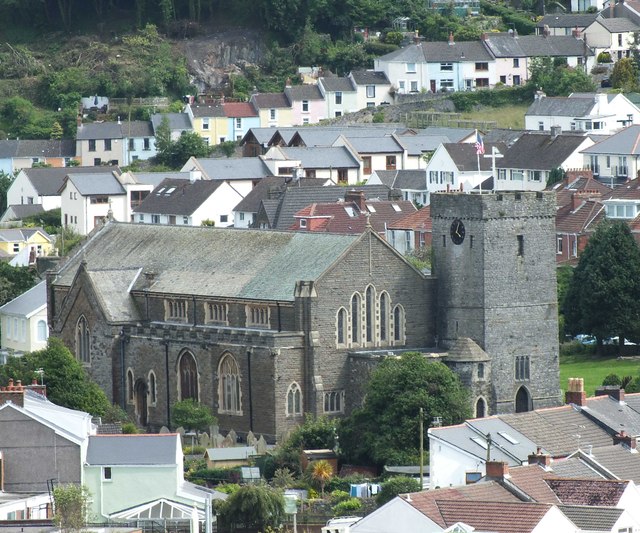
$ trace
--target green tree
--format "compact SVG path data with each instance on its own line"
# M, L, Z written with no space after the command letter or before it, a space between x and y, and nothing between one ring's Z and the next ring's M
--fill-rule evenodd
M231 529L242 528L256 530L262 530L267 527L277 527L282 521L284 514L284 498L281 491L264 485L244 485L229 496L227 500L219 503L216 510L221 522Z
M211 425L218 422L212 413L211 408L193 399L187 399L174 403L171 409L173 427L182 427L188 430L193 430L197 432L206 431Z
M640 251L627 224L622 221L605 221L599 224L580 257L569 285L562 309L566 320L566 327L574 335L578 333L588 333L596 336L599 347L604 338L617 335L622 339L637 331L640 317Z
M373 372L365 390L366 394L363 407L356 410L339 425L340 448L348 461L364 464L417 464L419 457L419 411L423 407L425 420L429 421L440 416L445 425L457 424L470 416L470 403L466 389L462 386L456 374L442 363L428 361L421 353L407 352L401 356L385 358Z
M158 153L156 157L159 162L174 169L180 168L190 157L205 158L211 153L211 149L204 139L194 132L183 132L177 141L170 141L167 145L162 139L160 146L156 143Z
M35 285L37 281L36 270L25 267L14 267L5 262L0 262L0 306L22 294Z
M29 353L19 357L8 356L7 364L0 366L0 382L6 384L9 378L20 379L24 383L31 383L34 378L39 378L38 370L43 369L42 379L47 389L47 396L50 401L58 405L72 409L84 411L96 416L101 416L110 409L110 403L101 388L95 383L90 380L82 365L63 344L61 340L50 336L46 349Z
M326 482L329 481L334 474L332 465L326 460L323 459L313 462L311 466L311 475L312 479L320 484L322 498L324 498L324 490Z
M55 121L52 126L51 129L50 138L53 139L58 139L56 140L62 139L64 133L63 129L61 125L58 121Z
M625 92L632 92L638 90L638 68L635 62L632 58L622 58L615 63L610 76L612 87L617 89L621 89Z
M86 526L88 507L88 503L90 495L86 487L78 485L69 484L67 485L58 485L53 489L54 509L54 521L63 533L69 533L82 531Z
M590 77L580 68L574 68L566 66L566 61L557 61L549 57L533 59L531 63L531 73L527 85L532 91L541 90L548 96L567 96L573 92L595 92L595 86Z
M376 502L379 507L391 500L398 495L408 493L417 492L421 491L420 482L414 478L406 476L395 476L382 483L380 491L376 498Z

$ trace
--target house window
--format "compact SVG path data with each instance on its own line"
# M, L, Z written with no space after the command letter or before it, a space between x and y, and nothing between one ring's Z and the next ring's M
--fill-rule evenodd
M111 151L112 147L112 140L110 139L105 139L104 142L104 150L107 151Z
M485 368L484 363L480 362L477 367L477 375L478 379L484 379L485 375Z
M128 147L131 151L135 150L135 141L132 137L128 142Z
M179 362L179 373L180 399L183 400L191 399L198 401L199 397L198 384L198 372L195 357L190 351L186 350L181 354Z
M506 85L507 81L507 76L505 75L501 75L499 79L501 83Z
M557 237L557 254L562 254L563 250L563 238L561 237Z
M183 223L184 225L188 225L189 223L189 217L187 216L183 216Z
M39 342L43 342L47 340L48 336L48 330L46 321L40 319L37 323L37 339Z
M302 414L302 405L301 390L299 385L294 382L289 387L287 394L287 405L286 416L298 416Z
M506 180L507 176L507 170L505 169L498 169L498 180Z
M90 351L90 331L87 320L82 314L78 320L76 325L75 334L76 351L75 355L77 360L84 364L90 364L91 360ZM14 337L17 333L17 326L14 330Z
M228 223L228 215L220 215L220 223Z
M157 386L155 373L152 370L149 374L148 382L150 402L152 405L156 405L157 401Z
M339 413L343 412L344 406L344 390L336 390L324 392L324 413Z
M18 243L13 243L13 253L18 253L20 250L20 244Z
M364 156L362 157L363 165L363 174L366 175L370 175L372 172L372 160L371 156Z
M214 303L210 302L210 303L205 304L206 314L206 321L209 323L227 324L228 320L227 316L228 310L227 304L221 303Z
M316 178L316 169L306 169L305 172L305 177L310 178Z
M338 309L337 318L336 330L337 334L337 344L343 346L347 344L347 339L346 335L347 331L347 311L343 308Z
M276 109L270 109L269 112L270 120L276 120Z
M299 224L300 228L306 228L307 226L307 220L305 219L300 219Z
M334 114L335 117L337 118L342 116L342 111L335 111Z
M150 191L131 191L130 196L130 203L131 209L137 208L148 195Z
M309 104L308 100L303 100L302 103L302 112L309 112Z
M407 63L405 64L407 73L415 73L416 71L416 64L415 62L413 63Z
M544 131L545 127L545 126L543 121L539 121L538 124L538 130L540 131Z
M443 63L440 63L440 71L453 71L453 63L447 62Z
M510 176L512 181L522 181L524 178L524 171L520 169L514 169L516 170L511 170Z
M152 214L151 217L151 223L155 224L159 224L160 222L160 215L156 214Z
M109 202L109 198L110 197L101 195L102 196L91 196L90 199L90 203L93 204L108 204Z
M380 314L379 323L380 341L384 342L388 341L389 317L389 298L386 292L382 292L380 296L379 304L380 308L379 312Z
M398 304L394 308L393 312L394 328L394 341L400 343L404 343L405 329L405 319L404 310L402 306Z
M376 89L375 85L367 85L366 88L366 97L369 98L375 98L376 94L374 93L376 93L375 89Z
M521 84L521 79L520 75L514 75L513 78L513 85L516 86L520 86Z
M143 141L143 150L146 151L150 150L150 138L144 138Z
M440 81L440 90L443 91L453 91L454 87L454 83L453 79L444 79Z
M488 62L476 62L475 65L475 70L478 71L488 71Z
M111 481L112 479L112 471L111 467L103 467L102 470L102 477L103 481Z
M188 304L186 300L177 299L175 300L165 300L165 320L174 321L179 321L183 322L187 320L187 316Z
M406 82L405 80L398 80L398 92L401 94L405 94Z
M410 84L410 91L416 93L414 92L418 92L418 82L416 81L411 81Z
M336 92L335 95L335 104L338 105L342 105L342 92Z
M337 171L338 179L338 184L344 184L348 183L348 169L343 168L339 168Z
M530 170L529 173L529 181L537 182L541 182L542 178L543 172L539 170Z
M304 118L303 119L303 125L308 125L309 123L309 119L310 118L306 117Z
M360 328L361 320L360 316L361 310L361 298L359 293L355 293L352 297L351 302L351 336L352 344L356 344L360 343Z
M621 47L623 46L623 36L622 34L618 34L617 36L618 40L618 46Z
M515 379L518 381L524 381L530 379L530 360L529 356L516 356L515 361Z
M88 142L88 151L91 152L95 152L96 150L96 140L92 139L91 138Z
M209 120L208 118L203 118L202 123L202 129L205 130L205 131L210 129L210 125Z
M386 170L396 170L396 156L392 155L388 155L387 157L386 155Z
M429 171L429 182L432 183L436 184L438 183L438 179L439 173L438 171L432 171Z
M513 58L513 68L519 68L520 64L519 62L519 58Z
M239 369L236 360L230 353L226 353L221 359L218 370L219 382L218 398L219 402L219 412L232 415L242 415L240 377Z
M247 327L270 328L270 310L268 306L260 305L248 305L246 308L246 319Z
M237 129L241 129L242 127L242 118L236 118L235 123L236 130Z

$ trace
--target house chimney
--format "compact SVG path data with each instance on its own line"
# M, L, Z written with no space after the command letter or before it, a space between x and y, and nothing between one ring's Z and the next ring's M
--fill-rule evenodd
M572 33L575 38L578 39L581 37L581 31L578 27L577 24L576 26L573 30Z
M484 31L481 35L481 40L483 41L487 41L488 37L488 34L485 32Z
M565 404L573 404L579 406L586 406L586 393L584 390L584 382L583 378L569 378L568 385L568 389L565 394Z
M633 436L627 435L625 431L621 430L619 433L613 436L613 445L621 444L625 447L631 450L636 450L636 440Z
M614 0L609 0L609 10L610 18L614 18L615 16L615 5Z
M530 454L528 457L528 464L531 465L537 464L545 468L549 468L551 464L551 457L549 454L543 453L541 448L538 446L536 453Z
M608 395L614 400L623 403L625 396L625 390L617 386L601 386L597 388L596 387L595 396L603 396Z
M455 44L454 40L454 36L452 31L451 33L450 31L448 39L448 43L449 45L453 45Z
M413 40L416 45L420 43L420 39L418 30L415 30Z
M352 189L347 191L345 195L344 201L354 203L357 207L360 212L363 213L367 211L366 206L366 200L364 191L361 190L357 191Z
M553 125L555 126L551 126L550 131L552 140L556 139L562 132L562 127L557 125Z
M193 183L198 180L202 179L202 175L201 171L194 169L193 169L189 171L189 179L191 183Z
M508 463L500 461L486 461L486 477L488 478L503 479L509 476L509 470Z
M14 380L10 378L6 387L0 387L0 405L10 402L21 407L25 406L24 405L24 391L25 389L22 385L19 379L14 386Z
M78 113L76 121L77 123L77 128L81 128L83 124L82 121L82 114L80 113Z

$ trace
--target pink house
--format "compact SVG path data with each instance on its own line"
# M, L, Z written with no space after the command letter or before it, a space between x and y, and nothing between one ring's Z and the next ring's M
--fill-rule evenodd
M324 98L320 90L317 85L299 85L297 86L287 86L284 92L289 101L292 108L293 120L293 125L302 125L319 123L322 119L326 118L326 106Z

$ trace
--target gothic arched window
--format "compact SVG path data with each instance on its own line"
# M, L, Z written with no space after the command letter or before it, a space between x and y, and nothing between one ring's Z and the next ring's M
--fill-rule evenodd
M242 414L241 401L240 375L237 363L234 357L228 352L220 361L218 373L219 377L219 411L229 414Z
M77 359L84 364L88 364L91 362L90 347L90 332L86 318L82 315L78 320L76 325L75 338L76 345L75 348L75 354Z
M302 415L302 399L301 390L298 384L294 382L289 387L287 394L287 407L286 414L290 416Z
M351 302L351 339L353 344L360 344L361 330L360 332L361 324L361 298L359 293L355 293L352 297Z
M186 351L181 354L179 365L179 372L180 394L181 400L192 399L197 401L199 400L198 387L198 373L195 358L190 351Z

